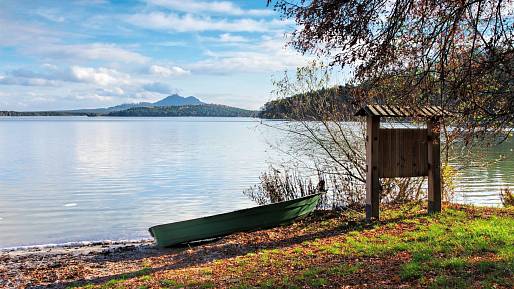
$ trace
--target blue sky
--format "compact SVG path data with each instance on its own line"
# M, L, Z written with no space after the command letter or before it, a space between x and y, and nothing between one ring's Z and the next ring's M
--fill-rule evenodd
M0 110L40 110L103 107L129 102L155 101L175 92L185 96L193 95L208 103L217 103L253 109L258 108L273 97L271 79L279 77L285 69L291 70L307 63L309 59L284 46L286 42L284 33L293 29L295 23L283 20L270 8L266 7L266 0L244 1L171 0L112 1L107 0L73 1L0 1Z

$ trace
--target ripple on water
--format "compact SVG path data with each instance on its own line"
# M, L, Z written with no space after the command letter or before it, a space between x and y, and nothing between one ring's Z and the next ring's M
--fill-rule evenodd
M268 149L277 140L287 142L275 130L264 128L256 131L253 124L239 122L235 119L216 119L175 118L157 119L61 118L57 121L48 122L49 118L31 118L31 122L14 120L0 123L0 153L2 160L0 167L0 247L87 240L118 239L129 239L148 237L147 228L152 225L220 213L252 206L252 202L242 195L242 191L259 182L259 176L270 164L287 161ZM463 169L455 181L459 200L476 204L499 204L497 193L501 186L513 186L514 163L506 161L490 168L466 168L460 163L455 164ZM494 152L506 155L512 154L513 142L504 149Z

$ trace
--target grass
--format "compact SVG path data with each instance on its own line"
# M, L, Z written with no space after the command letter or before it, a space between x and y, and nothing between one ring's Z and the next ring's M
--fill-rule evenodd
M118 284L125 281L124 279L112 279L102 285L101 288L104 289L117 287Z
M165 279L163 280L159 281L160 285L164 286L164 288L180 288L184 287L184 285L174 280L172 280Z
M400 278L403 280L407 280L416 279L420 278L423 274L423 269L420 263L413 261L415 262L410 262L405 264L401 266L400 274Z
M259 244L252 244L257 248L240 255L203 264L199 267L153 272L149 269L130 274L121 279L115 279L93 286L97 288L295 288L339 288L343 287L378 288L416 287L421 288L513 288L514 280L514 209L479 208L464 206L447 206L441 214L429 215L423 213L420 207L410 206L383 211L381 223L370 225L363 223L349 222L345 214L314 218L286 227L298 235L307 234L308 238L285 241L269 247L259 248Z

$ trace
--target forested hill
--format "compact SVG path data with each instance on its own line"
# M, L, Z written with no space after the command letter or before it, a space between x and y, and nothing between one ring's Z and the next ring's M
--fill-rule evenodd
M138 107L120 111L114 111L104 115L106 116L133 117L176 117L185 116L208 117L256 117L257 113L256 111L247 110L223 105L209 104L203 104L199 105L164 106L154 107Z
M0 116L108 116L161 117L186 116L217 117L257 117L257 111L247 110L223 105L213 104L206 104L194 96L184 97L175 94L167 97L156 102L127 103L105 108L82 109L55 111L30 111L26 112L12 111L0 111Z
M352 104L351 98L349 92L349 88L344 86L337 86L330 88L311 92L313 93L298 94L290 97L268 101L258 113L258 118L271 119L300 119L304 118L317 119L323 110L327 110L351 106Z
M348 87L341 86L337 86L328 89L320 90L304 94L298 94L291 97L270 101L266 103L260 111L247 110L223 105L213 104L206 104L193 97L186 98L175 95L170 96L158 102L154 103L125 104L107 108L60 111L40 111L30 112L0 111L0 116L68 116L72 115L81 116L102 116L125 117L163 117L186 116L213 117L257 117L267 119L319 119L320 114L328 111L341 110L352 106L352 103Z
M64 111L0 111L0 116L17 116L15 117L22 116L87 116L98 115L95 113L82 112Z

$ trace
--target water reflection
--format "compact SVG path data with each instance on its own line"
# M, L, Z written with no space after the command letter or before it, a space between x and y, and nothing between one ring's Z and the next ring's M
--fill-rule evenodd
M148 238L147 228L158 223L182 220L246 207L254 205L240 192L259 181L259 176L276 157L267 142L278 136L259 124L259 120L242 118L123 118L46 117L42 118L0 118L0 247L88 240ZM487 168L473 167L462 171L457 180L458 201L494 205L499 203L498 190L507 186L514 187L514 162L511 158ZM492 158L499 153L512 154L512 141L490 152Z
M500 189L510 188L514 188L514 140L511 139L493 148L475 149L474 154L479 161L470 160L466 161L462 160L456 160L452 165L463 168L459 172L455 180L457 193L455 197L455 201L462 203L476 204L492 206L499 206L501 201L499 195Z
M0 228L0 247L83 240L112 239L128 239L148 237L146 230L149 226L163 222L182 220L207 214L219 213L253 205L240 193L243 189L258 182L260 172L266 169L266 143L253 131L258 122L245 119L234 119L218 121L199 121L195 119L130 119L121 121L75 118L4 120L0 123L0 152L3 156L0 168L0 215L3 219Z

